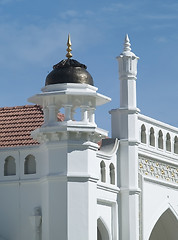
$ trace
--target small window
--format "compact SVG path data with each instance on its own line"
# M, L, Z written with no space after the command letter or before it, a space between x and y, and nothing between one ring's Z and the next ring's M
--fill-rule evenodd
M104 162L103 160L100 164L100 168L101 178L101 182L106 182L106 167Z
M155 141L154 130L152 126L150 129L150 144L151 146L155 146Z
M115 184L115 168L113 164L111 162L110 167L110 182L111 184Z
M171 151L171 138L169 133L167 133L166 138L166 149L167 151Z
M146 144L146 129L144 123L141 127L141 142Z
M4 170L4 176L9 176L16 175L16 166L15 159L12 157L10 156L5 159Z
M178 138L177 135L174 139L174 153L178 154Z
M158 148L163 149L163 134L161 130L159 131L158 140Z
M35 174L36 172L36 164L35 157L33 155L29 155L25 158L24 169L24 174Z

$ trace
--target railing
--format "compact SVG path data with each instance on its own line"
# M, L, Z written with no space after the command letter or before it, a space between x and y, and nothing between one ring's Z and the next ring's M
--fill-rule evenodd
M178 158L178 128L172 126L156 120L143 115L139 114L138 118L139 120L139 132L141 147L147 149L161 153L167 154L171 154Z

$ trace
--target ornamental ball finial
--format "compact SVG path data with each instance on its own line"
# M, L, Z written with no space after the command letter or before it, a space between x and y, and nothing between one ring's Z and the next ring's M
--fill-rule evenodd
M127 33L125 37L124 48L125 53L126 52L130 52L131 50L130 45L131 47L130 41Z
M71 45L72 47L70 36L70 34L68 34L68 38L67 43L68 48L67 49L66 48L67 52L66 56L69 60L72 56L71 50L72 51Z

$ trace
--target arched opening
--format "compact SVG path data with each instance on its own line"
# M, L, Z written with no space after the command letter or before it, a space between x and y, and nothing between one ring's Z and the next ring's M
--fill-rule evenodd
M144 123L141 127L141 142L146 144L146 129Z
M110 169L110 184L113 184L114 186L115 182L115 168L113 164L111 163L109 167Z
M178 137L176 136L175 135L174 142L174 153L178 154Z
M101 234L99 228L97 226L97 240L102 240Z
M4 168L4 176L7 176L16 175L16 166L15 159L11 156L10 156L5 159Z
M163 134L161 130L160 129L158 136L158 148L163 149Z
M102 221L100 217L97 221L97 240L110 240L109 233L107 228L103 221Z
M151 146L155 146L155 141L154 130L152 126L150 129L150 144Z
M81 113L82 115L80 107L76 106L74 107L72 107L71 110L71 120L76 121L81 121Z
M36 164L35 157L33 155L29 155L25 158L24 167L24 174L35 174L36 172Z
M57 116L61 115L65 116L65 108L62 106L61 106L58 111L57 114ZM65 120L66 120L66 119L65 118Z
M169 133L167 133L166 136L166 149L167 151L171 151L171 138Z
M173 213L170 209L167 209L161 216L158 220L153 229L150 236L149 240L177 240L178 238L178 221L177 219Z
M106 182L106 167L104 161L101 161L100 165L100 169L101 179L100 177L101 181L102 182Z

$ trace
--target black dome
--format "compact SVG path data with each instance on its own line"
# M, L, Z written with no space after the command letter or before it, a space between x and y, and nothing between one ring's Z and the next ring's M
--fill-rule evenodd
M82 64L77 61L73 59L66 59L53 66L53 70L47 75L46 79L45 86L53 84L70 83L76 83L89 84L93 86L93 79L89 72L85 69L88 68L83 64Z

